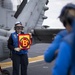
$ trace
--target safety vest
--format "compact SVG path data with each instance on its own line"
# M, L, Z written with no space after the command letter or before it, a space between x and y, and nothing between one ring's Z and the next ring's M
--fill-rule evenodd
M14 49L15 48L19 47L18 46L18 36L16 32L12 33L11 35L13 42ZM29 52L26 50L22 50L19 52L18 52L14 50L12 50L12 53L21 54L25 54Z

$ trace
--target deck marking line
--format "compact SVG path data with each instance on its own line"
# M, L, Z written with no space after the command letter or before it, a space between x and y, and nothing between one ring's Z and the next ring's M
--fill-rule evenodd
M29 58L28 57L29 63L33 63L37 62L42 61L44 60L43 55L35 57ZM12 61L8 61L10 62L1 62L0 65L3 69L6 68L12 67Z

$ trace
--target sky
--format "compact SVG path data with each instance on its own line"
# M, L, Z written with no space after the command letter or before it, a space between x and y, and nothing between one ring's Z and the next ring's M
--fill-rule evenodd
M44 21L42 25L47 25L51 27L49 28L56 28L54 29L58 28L61 29L59 28L64 28L58 17L60 14L62 7L68 3L70 3L70 2L75 4L75 0L49 0L49 2L47 6L49 7L49 11L48 9L45 13L45 16L49 17L45 20Z

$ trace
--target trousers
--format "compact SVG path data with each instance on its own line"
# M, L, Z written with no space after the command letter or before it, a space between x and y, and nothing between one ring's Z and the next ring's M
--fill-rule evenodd
M21 54L14 54L16 53L12 54L12 66L13 68L12 75L19 75L19 70L21 65L21 75L27 75L27 71L28 61L28 55L27 54L23 54L19 55Z

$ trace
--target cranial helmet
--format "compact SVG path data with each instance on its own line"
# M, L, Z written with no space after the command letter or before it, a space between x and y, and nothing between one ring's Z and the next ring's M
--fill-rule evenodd
M59 16L59 19L62 15L63 17L63 13L64 14L66 9L68 8L73 9L75 9L75 4L69 3L63 7Z
M14 29L16 30L18 24L22 25L18 27L20 27L23 28L22 23L19 21L18 20L15 24Z
M59 16L60 20L63 24L65 27L67 23L67 22L71 25L73 24L71 24L73 20L75 17L75 16L72 15L67 12L71 9L75 9L75 5L71 3L69 3L63 7Z
M15 24L15 25L20 24L22 25L23 24L19 21L18 20Z

